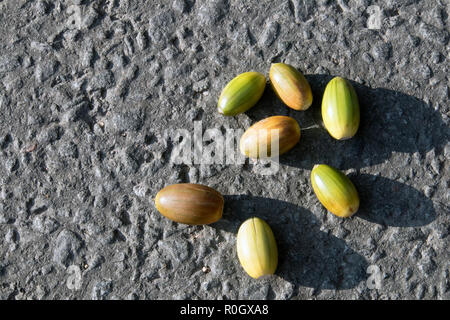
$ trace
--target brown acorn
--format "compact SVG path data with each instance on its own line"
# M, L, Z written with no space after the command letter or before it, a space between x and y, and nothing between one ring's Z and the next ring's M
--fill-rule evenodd
M224 202L223 196L215 190L209 187L199 184L184 183L180 184L175 184L167 186L158 192L155 199L155 204L158 211L167 218L176 222L192 225L210 224L216 222L222 217Z
M295 146L298 142L300 138L300 128L296 120L288 116L272 116L256 123L249 128L242 136L240 140L240 150L243 155L252 158L268 158L277 156L283 154ZM278 135L278 150L272 150L276 142L271 140L276 132Z

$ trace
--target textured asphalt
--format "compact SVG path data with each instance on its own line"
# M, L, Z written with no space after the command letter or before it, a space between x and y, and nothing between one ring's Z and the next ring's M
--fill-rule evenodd
M445 1L385 0L198 1L190 0L158 1L130 0L0 0L0 240L0 299L449 299L450 156L449 131L449 4ZM221 134L245 129L258 120L274 115L288 115L296 119L303 130L299 145L281 157L279 172L264 176L259 173L265 166L249 163L197 164L172 162L180 140L172 135L178 128L194 134L194 121L201 121L202 130L217 128ZM304 73L313 90L313 105L306 111L289 110L268 87L257 105L244 114L226 118L215 110L222 87L240 73L253 70L267 75L272 62L287 62ZM226 197L223 219L209 226L186 226L169 221L158 213L152 199L165 185L182 182L202 183L216 189ZM279 248L279 264L275 275L253 280L241 268L236 255L236 232L241 222L252 216L262 217L273 229ZM355 138L335 142L321 125L320 103L325 85L335 76L347 77L355 87L361 107L361 125ZM318 163L327 163L347 173L361 194L361 208L354 217L344 220L329 214L315 197L309 179L311 168Z

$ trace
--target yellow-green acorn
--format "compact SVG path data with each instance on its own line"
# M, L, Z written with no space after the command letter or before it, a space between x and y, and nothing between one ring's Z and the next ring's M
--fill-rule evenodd
M251 277L256 279L262 276L267 275L274 274L277 267L278 259L278 254L276 242L272 231L268 224L260 218L252 217L244 222L239 228L237 236L237 252L240 263L244 269Z
M326 128L331 136L338 140L343 140L348 139L354 136L358 129L360 121L360 112L358 100L356 93L349 81L340 77L334 77L327 85L323 97L321 110L325 128Z
M349 178L340 171L330 166L323 164L315 165L311 173L311 181L313 189L318 199L325 207L329 211L337 216L345 218L353 215L359 208L360 201L358 193L355 187Z
M271 86L279 98L289 107L295 110L306 110L311 106L313 99L311 88L308 82L301 72L300 72L292 66L284 63L276 63L271 65L269 77L271 81Z
M247 130L242 136L240 140L240 150L242 154L253 159L274 157L282 154L288 151L296 145L300 138L300 127L294 118L287 116L272 116L256 123L249 128ZM276 141L272 141L272 137L275 138L278 136L278 150L272 150L272 147L276 147Z
M266 80L264 75L258 72L246 72L237 76L226 85L221 94L218 103L218 112L227 116L233 116L244 112L254 106L261 97L264 91L266 83Z

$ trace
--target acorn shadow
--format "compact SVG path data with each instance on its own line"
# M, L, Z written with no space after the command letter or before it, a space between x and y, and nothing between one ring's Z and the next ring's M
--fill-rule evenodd
M297 286L304 286L319 289L334 289L339 290L353 288L366 279L366 271L368 264L362 256L350 248L343 240L324 232L320 231L320 223L311 212L306 209L284 201L259 197L242 195L225 196L225 205L223 218L211 226L236 234L240 225L248 218L256 216L266 221L271 227L276 238L279 254L279 261L276 274Z
M296 111L289 108L277 97L269 84L262 98L255 107L245 113L255 122L274 115L287 115L296 119L302 128L300 142L291 150L280 157L280 163L294 167L310 169L316 164L323 163L329 164L342 170L352 168L358 169L385 162L393 152L412 153L418 152L423 156L434 148L437 155L450 139L450 128L444 123L440 113L419 99L400 92L382 88L373 89L350 80L358 96L361 113L361 119L359 129L356 135L348 140L338 141L331 137L323 126L321 114L321 105L323 93L327 84L334 76L328 75L305 75L311 86L313 94L313 104L307 111Z
M366 174L357 174L349 176L357 189L360 197L360 207L355 216L365 220L387 226L404 227L418 227L426 225L430 223L436 219L436 213L432 201L421 192L414 188L387 178Z

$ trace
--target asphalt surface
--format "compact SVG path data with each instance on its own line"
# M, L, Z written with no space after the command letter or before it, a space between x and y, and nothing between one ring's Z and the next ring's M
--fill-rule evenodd
M60 0L52 1L0 0L0 247L0 299L450 299L449 208L449 47L448 2L402 0L228 1ZM280 158L280 169L272 175L260 175L263 164L243 163L204 164L172 161L181 140L172 134L181 128L194 135L194 121L201 121L202 130L217 128L220 134L245 129L258 120L274 115L289 115L297 120L303 132L299 144ZM260 102L244 114L226 118L215 110L221 89L239 73L253 70L267 75L272 62L287 62L304 73L313 90L313 105L306 111L292 111L279 100L268 85ZM219 190L225 197L224 215L220 221L208 226L186 226L169 221L158 213L152 199L165 185L181 182L201 183ZM253 280L240 267L235 249L237 228L250 216L262 217L273 229L279 248L279 264L275 275ZM335 76L347 77L354 86L361 106L361 125L355 138L336 142L321 125L320 103L325 85ZM343 220L327 212L315 197L309 180L310 170L317 163L327 163L348 173L361 195L361 208L354 217Z

